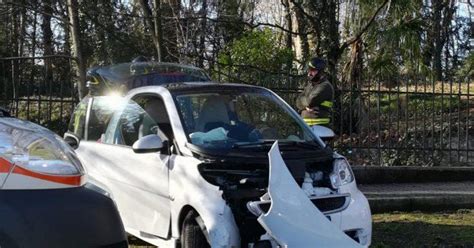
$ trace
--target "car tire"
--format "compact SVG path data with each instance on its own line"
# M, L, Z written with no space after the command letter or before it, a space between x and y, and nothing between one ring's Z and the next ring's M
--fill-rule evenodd
M191 211L187 213L187 214L183 222L182 230L181 235L181 248L211 248L204 234L196 220L199 215L195 211Z

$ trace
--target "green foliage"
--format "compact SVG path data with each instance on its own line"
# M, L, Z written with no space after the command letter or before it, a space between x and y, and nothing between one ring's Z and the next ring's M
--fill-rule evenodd
M472 80L474 77L474 52L471 51L464 61L463 65L456 73L457 77L462 80L463 79L465 78L470 79Z
M426 74L426 68L424 68L422 60L422 35L424 24L421 14L422 1L401 0L399 1L390 1L389 6L380 14L381 18L371 26L365 36L366 46L369 68L367 72L369 77L384 80L394 80L399 74L412 75ZM361 1L361 13L362 23L366 23L375 10L380 5L382 1L377 1L378 3L374 5L373 1Z
M234 41L221 52L218 56L218 62L221 67L220 70L227 73L225 80L232 81L237 77L241 81L252 84L263 85L277 80L278 72L290 72L293 59L293 50L282 47L277 40L278 35L269 29L257 30L247 31L241 38Z

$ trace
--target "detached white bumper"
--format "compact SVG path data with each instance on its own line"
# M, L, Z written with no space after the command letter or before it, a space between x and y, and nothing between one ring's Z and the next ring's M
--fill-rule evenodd
M250 203L249 209L258 215L258 221L267 232L274 246L277 244L282 247L312 247L316 246L327 247L361 247L358 243L353 240L343 233L337 224L331 223L325 215L318 210L293 178L283 160L280 153L277 142L276 141L269 153L270 168L269 185L267 194L261 198L263 201L270 200L271 204L269 211L265 213L254 210L259 203L257 202ZM349 204L345 211L349 209L351 204Z

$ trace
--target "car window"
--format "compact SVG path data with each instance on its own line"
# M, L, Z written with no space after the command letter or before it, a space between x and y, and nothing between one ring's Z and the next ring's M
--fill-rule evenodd
M103 96L99 97L94 97L92 101L92 105L90 111L87 128L87 140L91 140L96 141L100 139L102 134L104 134L114 112L118 110L123 102L124 101L122 97L114 96Z
M151 118L141 106L131 99L130 101L123 105L115 112L106 131L103 142L105 143L129 146L132 146L134 142L140 138L150 134L158 134L158 125L153 118Z
M88 104L90 100L90 97L85 97L76 107L71 117L71 119L68 128L68 132L72 133L82 140L84 137L85 129L85 125L87 109Z
M145 94L139 95L134 97L133 100L142 107L149 116L156 122L158 126L157 133L163 141L167 141L171 140L172 141L174 137L169 117L168 113L163 100L159 96L151 94Z

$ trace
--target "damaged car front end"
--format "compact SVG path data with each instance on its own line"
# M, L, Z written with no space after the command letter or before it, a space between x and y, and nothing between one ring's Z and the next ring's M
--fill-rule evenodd
M311 224L311 228L306 230L308 236L325 229L329 231L325 234L332 234L314 243L315 238L305 240L306 247L310 247L314 244L324 244L323 246L341 247L341 243L330 240L345 240L345 244L369 246L371 238L371 215L367 200L357 188L353 173L347 160L328 147L302 123L280 99L267 92L245 90L228 92L222 91L218 94L208 90L190 94L176 94L175 101L189 139L186 145L199 160L198 170L202 178L209 183L218 187L226 206L230 209L240 236L240 247L280 246L285 247L303 247L293 245L283 237L273 236L272 233L293 233L287 230L286 224L275 224L271 225L265 224L276 217L270 217L272 207L275 203L271 195L272 184L279 181L294 182L298 189L285 186L274 187L274 194L304 195L312 207L299 204L294 208L283 208L284 214L304 216L304 213L311 215L316 211L324 217L324 221ZM291 177L287 178L270 172L284 160L283 165ZM269 156L275 148L271 149L275 142L279 143L279 153L283 160L277 162ZM197 103L201 103L199 116L193 119L189 118ZM205 108L209 101L212 115L206 116ZM206 118L205 124L202 123L202 115ZM275 177L280 179L272 181ZM338 230L339 234L333 231Z
M316 223L317 230L327 229L323 227L329 225L343 232L354 241L352 245L357 244L369 247L371 236L371 217L367 199L350 183L354 183L353 179L346 184L337 184L345 179L335 178L340 171L341 163L346 163L345 158L333 154L330 149L309 152L289 153L287 145L283 144L279 153L284 159L283 165L291 177L279 176L277 180L271 180L276 176L270 172L276 166L281 166L281 162L273 161L266 156L258 157L253 154L251 159L236 156L224 158L216 154L211 155L208 151L189 145L202 161L198 167L201 175L210 184L218 186L226 205L230 208L235 224L240 236L240 247L261 247L257 244L277 244L282 247L302 247L300 246L293 246L280 242L275 243L275 238L267 235L274 232L278 233L278 229L286 230L286 225L268 227L259 222L259 217L268 214L272 206L272 198L268 197L274 182L294 182L299 188L289 188L281 192L286 186L281 186L272 191L289 196L302 193L311 204L311 208L295 202L296 208L285 209L282 213L287 215L296 210L293 214L313 213L315 209L325 216L325 221ZM333 232L327 239L327 243L312 243L313 239L307 240L307 247L311 247L311 244L328 244L340 234ZM336 241L331 247L341 247ZM311 233L311 229L305 230Z

